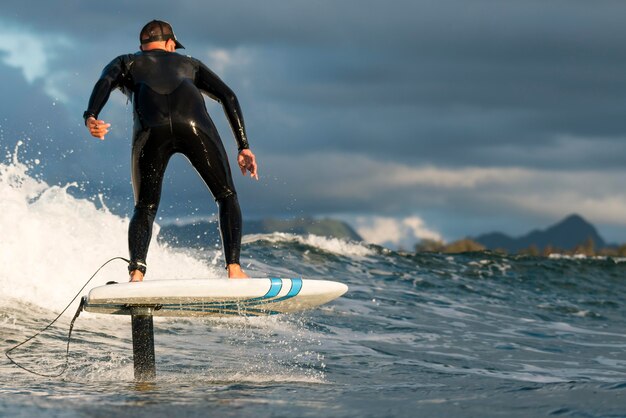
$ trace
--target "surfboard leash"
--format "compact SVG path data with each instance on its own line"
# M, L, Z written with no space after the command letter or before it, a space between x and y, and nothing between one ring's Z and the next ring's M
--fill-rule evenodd
M66 349L65 362L60 372L55 374L46 374L35 371L24 366L15 361L10 355L11 352L32 340L50 328L62 316L91 281L100 271L104 267L111 262L118 259L130 264L130 260L118 256L110 259L100 266L86 282L71 300L65 308L45 327L30 337L9 349L5 351L5 356L9 359L12 364L25 371L43 377L59 377L66 372L69 364L69 349L71 340L71 336L75 321L83 310L85 302L85 298L82 298L78 308L70 324L69 329Z

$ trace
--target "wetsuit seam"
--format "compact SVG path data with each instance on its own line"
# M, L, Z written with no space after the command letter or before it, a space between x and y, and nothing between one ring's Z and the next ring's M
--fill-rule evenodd
M171 109L172 109L171 103L171 99L170 94L167 94L166 97L168 109L167 108L168 114L168 118L170 130L171 135L174 136L174 132L172 118L172 113Z

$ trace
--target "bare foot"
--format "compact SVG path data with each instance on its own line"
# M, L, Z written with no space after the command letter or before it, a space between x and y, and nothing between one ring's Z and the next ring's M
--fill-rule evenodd
M139 282L143 281L144 275L141 271L138 270L134 270L130 272L130 282Z
M246 274L244 272L239 264L229 264L227 267L228 273L228 277L237 279L242 278L248 278L250 277Z

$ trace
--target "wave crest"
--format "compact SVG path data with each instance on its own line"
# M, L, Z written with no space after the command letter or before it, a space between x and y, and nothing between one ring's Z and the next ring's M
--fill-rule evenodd
M18 160L19 142L11 160L0 164L0 230L2 234L0 257L0 286L3 290L2 299L7 300L14 299L30 302L46 308L54 309L62 307L100 265L109 258L128 255L127 242L128 219L111 213L100 198L100 207L94 201L73 197L68 191L77 183L69 183L63 186L51 185L29 174L29 167ZM222 270L185 253L157 243L155 232L148 257L149 271L146 279L155 279L194 277L217 277L225 275ZM121 262L106 267L91 285L95 286L109 280L122 281L127 280L126 266Z
M266 241L272 243L292 243L294 242L312 247L330 253L341 255L357 257L363 257L376 254L375 250L363 243L337 238L332 238L310 234L305 236L295 234L278 232L267 234L254 234L243 236L242 243L247 244L259 241Z

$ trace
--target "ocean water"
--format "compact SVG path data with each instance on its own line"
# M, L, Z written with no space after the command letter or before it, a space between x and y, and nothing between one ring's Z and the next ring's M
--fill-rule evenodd
M626 259L508 257L482 253L458 255L406 254L371 245L312 236L277 234L245 236L243 265L254 276L299 276L315 279L333 279L349 284L350 292L335 302L302 314L255 318L197 319L154 318L158 378L153 383L134 383L129 318L83 313L76 322L68 371L60 378L44 378L27 373L0 359L0 417L283 417L288 416L377 417L622 417L626 416ZM112 214L98 198L83 200L72 197L71 186L51 186L29 174L28 166L14 158L0 165L0 262L0 348L4 351L31 335L54 318L89 277L108 258L125 255L128 220ZM150 251L148 280L224 276L219 248L175 248L154 240ZM53 328L12 354L20 363L44 373L56 372L64 363L66 332L77 302ZM107 265L89 287L126 278L126 266L120 261Z

